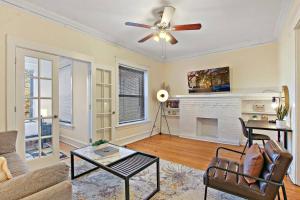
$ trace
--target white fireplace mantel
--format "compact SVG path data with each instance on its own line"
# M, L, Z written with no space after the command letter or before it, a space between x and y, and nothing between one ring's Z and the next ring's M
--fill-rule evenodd
M265 100L270 99L273 97L278 97L279 95L279 93L207 93L203 94L199 94L181 95L176 95L175 97L180 99L191 98L235 98L246 99L250 99Z
M262 101L267 101L271 102L272 97L280 95L277 93L221 93L215 94L204 94L182 95L178 95L174 97L180 100L179 130L179 136L187 138L196 139L207 141L239 145L241 143L242 135L241 125L238 118L242 116L242 110L243 101L253 100Z

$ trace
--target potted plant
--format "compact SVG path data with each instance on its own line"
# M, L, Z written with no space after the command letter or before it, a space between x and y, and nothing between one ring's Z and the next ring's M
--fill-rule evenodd
M277 117L276 124L277 127L285 127L286 125L286 121L284 120L285 118L288 114L289 108L286 106L281 105L277 108L276 113Z
M101 139L97 141L96 141L93 143L92 144L93 147L96 147L100 145L108 143L108 141L106 140Z

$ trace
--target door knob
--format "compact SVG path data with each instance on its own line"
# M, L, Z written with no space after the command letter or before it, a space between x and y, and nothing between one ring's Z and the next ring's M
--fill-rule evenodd
M53 118L56 118L54 119L58 118L58 115L54 115Z
M112 114L115 114L115 111L113 111Z

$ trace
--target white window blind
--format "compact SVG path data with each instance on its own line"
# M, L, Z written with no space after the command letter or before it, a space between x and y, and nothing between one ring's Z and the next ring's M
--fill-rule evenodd
M72 124L72 109L73 105L72 92L72 65L68 65L59 69L59 116L60 122L68 124Z
M145 120L145 98L144 94L145 88L144 78L145 72L143 71L137 70L123 66L119 66L119 124L123 124Z

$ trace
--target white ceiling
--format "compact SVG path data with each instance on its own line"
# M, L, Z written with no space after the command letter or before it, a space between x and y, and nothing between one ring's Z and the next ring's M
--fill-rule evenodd
M178 39L179 43L176 45L167 45L167 60L179 58L195 56L207 53L249 46L273 41L278 36L279 30L283 22L291 1L292 0L172 0L168 1L164 0L16 0L7 0L7 2L22 5L22 7L64 23L68 23L77 28L98 35L105 39L125 47L152 57L160 58L161 54L161 44L151 40L139 45L137 41L152 32L150 30L132 27L127 27L123 24L127 21L142 23L151 25L157 20L156 13L165 5L171 5L175 7L176 11L172 21L172 24L201 23L203 28L199 31L174 32L174 36Z

